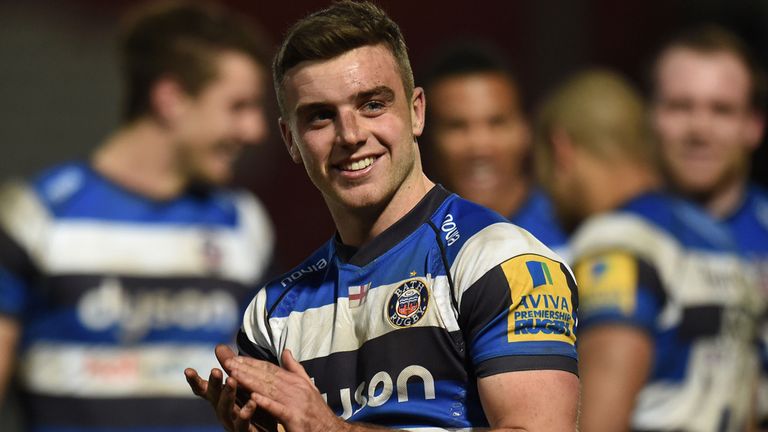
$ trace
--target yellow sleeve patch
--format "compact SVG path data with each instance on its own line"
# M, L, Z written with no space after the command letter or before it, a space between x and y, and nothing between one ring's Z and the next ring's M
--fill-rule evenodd
M507 342L554 341L565 342L573 345L575 341L574 328L575 324L571 293L567 277L563 272L559 262L538 255L526 254L511 259L500 265L509 285L512 303L508 315Z
M636 295L638 279L638 271L637 262L633 256L625 252L612 252L587 258L579 262L575 268L575 275L579 288L579 297L580 309L585 315L594 310L605 309L617 309L626 315L632 314L636 307Z

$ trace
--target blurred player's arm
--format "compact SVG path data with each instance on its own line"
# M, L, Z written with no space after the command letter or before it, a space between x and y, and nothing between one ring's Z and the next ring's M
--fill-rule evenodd
M595 432L607 432L628 431L636 397L646 381L652 364L653 346L649 336L646 332L635 327L618 325L601 325L581 334L579 338L579 366L582 389L580 424L580 430Z
M16 320L10 317L0 315L0 405L4 401L15 361L16 346L19 338L20 330L20 326Z
M579 287L580 309L580 326L578 352L582 391L581 398L580 429L588 432L629 431L637 396L647 380L652 368L654 353L653 333L656 319L666 299L656 269L648 262L627 251L615 250L591 256L576 263L575 274Z
M16 346L18 341L20 331L20 327L17 321L10 317L0 316L0 404L4 399L15 361Z

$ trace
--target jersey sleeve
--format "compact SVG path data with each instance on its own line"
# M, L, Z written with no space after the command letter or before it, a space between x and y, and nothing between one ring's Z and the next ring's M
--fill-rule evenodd
M580 328L583 332L594 325L605 324L622 324L634 326L649 332L653 331L656 319L664 302L663 290L656 270L646 261L626 251L616 250L593 255L577 261L575 267L575 276L579 285L580 305Z
M267 287L260 290L249 305L244 313L243 324L237 336L237 344L240 354L267 361L278 364L278 354L272 342L272 338L268 322L266 307Z
M3 185L0 189L0 314L15 317L20 317L26 309L30 301L30 286L35 280L39 273L33 257L35 247L40 244L40 238L44 234L48 219L47 213L31 189L24 184L15 182Z
M472 362L481 377L509 371L549 369L562 370L577 373L575 344L578 300L576 286L570 271L567 266L554 259L538 254L522 254L507 260L489 270L463 293L459 314L460 325L464 332Z

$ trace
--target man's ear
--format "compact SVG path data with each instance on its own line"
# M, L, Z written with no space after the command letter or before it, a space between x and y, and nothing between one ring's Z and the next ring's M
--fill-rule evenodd
M186 108L186 105L190 97L177 80L170 77L162 77L153 84L150 91L151 112L164 123L172 122L182 114Z
M281 136L291 158L294 162L298 164L302 163L301 155L298 147L295 143L293 138L293 134L288 123L281 117L278 120L278 124Z
M749 149L753 151L760 147L765 130L765 113L755 110L750 115L746 128L746 139Z
M553 150L552 155L554 168L562 172L567 172L571 170L575 163L576 154L577 150L575 144L568 133L563 128L555 128L550 135Z
M425 121L425 114L426 100L423 88L419 87L415 87L413 93L411 104L412 130L414 137L418 137L422 135Z

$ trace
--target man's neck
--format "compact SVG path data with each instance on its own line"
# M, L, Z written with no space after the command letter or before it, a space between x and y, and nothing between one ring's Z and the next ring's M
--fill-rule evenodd
M746 176L733 179L707 194L690 194L680 193L685 197L690 199L702 206L709 214L717 219L721 220L726 218L733 214L741 204L743 202L746 188L747 180Z
M141 195L158 200L166 200L178 196L187 185L187 180L181 173L178 167L172 140L162 126L149 119L140 119L119 129L100 146L92 156L92 163L95 170L125 188Z
M660 184L660 179L653 169L632 161L613 161L608 170L595 170L596 173L601 173L605 175L596 177L592 190L597 191L585 205L590 205L589 214L594 214L612 210L641 194L658 188Z
M400 220L419 203L424 196L434 187L434 183L429 180L420 170L412 179L405 181L388 202L382 204L380 208L351 209L338 205L328 203L331 214L343 243L349 246L359 247L367 243Z

